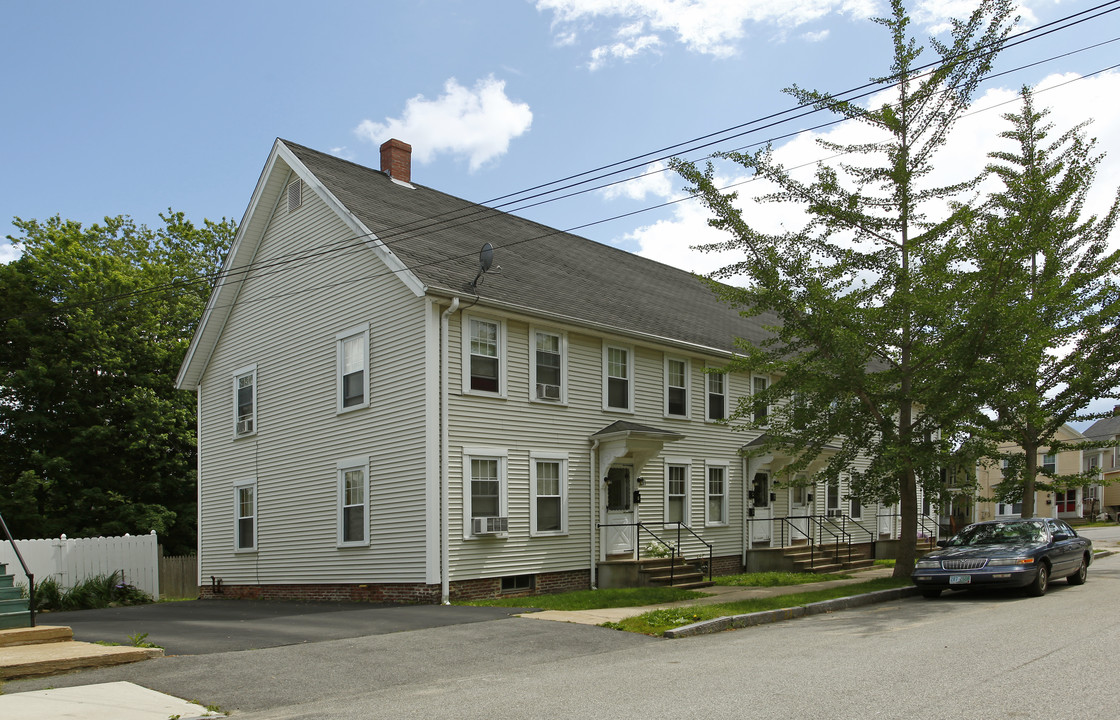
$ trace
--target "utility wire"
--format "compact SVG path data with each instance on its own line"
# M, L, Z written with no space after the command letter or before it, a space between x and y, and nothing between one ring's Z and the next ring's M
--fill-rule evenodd
M255 277L264 277L275 273L266 271L344 251L361 252L370 242L368 235L358 235L336 241L312 250L250 262L243 266L233 267L215 274L205 275L119 295L109 296L75 306L107 302L205 283L217 288L226 283L240 281L237 277L253 273ZM680 148L785 115L809 108L809 103L792 108L680 143L581 173L499 197L487 202L491 202L521 195L546 187L629 163L637 159L658 155L648 163L661 161L673 156L661 154L670 149ZM1114 0L1012 36L1008 41L1019 38L1016 42L1001 46L1005 48L1023 43L1096 18L1119 9L1120 7L1103 8L1120 4L1120 0ZM545 193L539 193L494 207L480 204L472 204L470 213L462 214L466 208L442 214L457 216L441 222L455 224L441 228L445 230L483 219L467 220L473 215L484 215L488 217L504 205L515 204L576 187L637 168L630 166L579 182L564 186ZM441 216L432 216L381 230L375 238L387 247L424 235L440 222L433 222ZM714 141L690 147L683 152L692 152L763 130L828 109L827 107L819 107L780 121L773 122ZM679 201L675 201L645 208L576 226L564 231L559 230L529 239L534 240L560 233L568 233L668 206ZM878 88L894 82L892 78L869 83L825 97L832 99L848 98L843 102L849 102L871 95L878 90L864 90L868 88ZM618 180L518 207L512 213L644 177L646 174ZM985 81L1004 75L1113 42L1120 38L1085 47L988 76ZM742 147L738 150L770 143L805 132L844 122L845 117L771 138L765 141ZM470 255L448 257L422 264L418 267L459 259ZM941 61L917 67L916 71L929 69L938 65ZM1078 19L1060 27L1055 26L1091 13L1097 14ZM409 228L423 222L429 224ZM865 91L857 95L851 95L861 90Z

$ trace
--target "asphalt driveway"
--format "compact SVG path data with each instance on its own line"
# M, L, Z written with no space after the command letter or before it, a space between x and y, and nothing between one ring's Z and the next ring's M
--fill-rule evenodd
M265 648L393 633L502 619L522 611L526 608L503 608L425 605L413 606L377 605L355 603L235 600L192 600L128 607L39 614L36 624L70 626L76 640L91 642L104 641L130 645L130 638L147 632L145 640L163 647L167 655L196 655Z

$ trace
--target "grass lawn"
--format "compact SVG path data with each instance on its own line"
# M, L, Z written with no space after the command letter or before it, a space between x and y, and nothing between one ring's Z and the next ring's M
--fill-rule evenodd
M582 610L619 607L637 607L705 597L704 593L674 588L656 587L624 588L587 590L556 594L508 598L488 598L466 601L453 601L455 605L517 607L529 607L550 610Z
M826 600L910 585L910 579L881 578L860 583L822 590L784 595L770 598L762 598L729 603L673 608L653 611L615 623L605 623L604 627L651 635L661 635L667 630L700 621L761 611L795 607Z
M712 578L717 585L752 587L770 587L787 586L850 578L851 575L839 573L831 574L798 573L792 572L773 572L757 572L723 576Z

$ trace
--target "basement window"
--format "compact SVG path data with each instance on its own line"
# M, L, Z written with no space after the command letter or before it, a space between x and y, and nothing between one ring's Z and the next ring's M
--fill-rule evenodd
M535 584L533 575L520 575L501 578L501 592L506 593L530 591L534 590Z

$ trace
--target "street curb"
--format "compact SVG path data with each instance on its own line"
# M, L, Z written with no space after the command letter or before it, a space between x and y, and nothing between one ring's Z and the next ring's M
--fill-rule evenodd
M724 617L699 622L665 631L663 637L670 639L677 639L772 623L806 616L826 613L919 595L919 589L913 586L878 591L808 604L803 606Z
M818 602L802 606L717 618L687 625L665 631L663 637L670 639L677 639L778 622L816 614L820 614L919 595L921 591L915 586L908 586ZM1117 554L1116 550L1109 549L1094 551L1093 560Z

